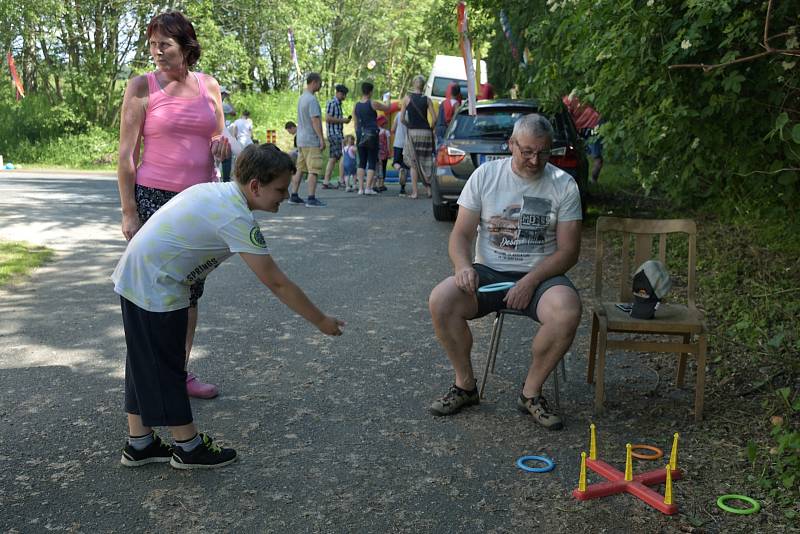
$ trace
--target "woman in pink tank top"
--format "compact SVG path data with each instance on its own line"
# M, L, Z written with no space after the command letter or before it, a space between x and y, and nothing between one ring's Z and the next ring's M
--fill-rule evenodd
M220 136L224 127L220 86L213 77L190 71L200 58L200 48L193 25L180 12L167 12L154 17L146 29L151 54L158 70L130 79L125 92L121 114L118 179L122 211L122 233L128 241L156 210L178 193L193 185L215 180L214 159L223 160L230 156L230 144ZM186 362L189 357L197 322L197 302L203 291L203 281L192 285L186 341ZM200 382L192 373L187 373L187 389L192 397L211 398L219 394L216 386Z

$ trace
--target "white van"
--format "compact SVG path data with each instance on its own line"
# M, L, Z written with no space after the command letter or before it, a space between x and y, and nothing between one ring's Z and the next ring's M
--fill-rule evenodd
M455 82L460 83L462 96L466 99L467 91L467 80L466 71L463 58L459 56L455 56L437 55L425 87L425 94L431 98L434 102L439 103L444 99L446 90L450 83ZM487 73L485 61L480 61L480 84L487 83Z

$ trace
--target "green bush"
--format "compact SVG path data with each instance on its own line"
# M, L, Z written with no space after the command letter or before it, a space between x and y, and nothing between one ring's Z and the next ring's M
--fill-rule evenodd
M592 103L608 121L600 128L609 157L627 161L645 189L658 185L673 203L697 207L707 201L716 204L721 197L731 204L756 199L769 208L782 207L793 211L800 197L800 115L797 111L800 100L800 70L796 58L790 54L744 59L762 52L768 0L683 1L675 2L632 0L508 0L502 3L520 40L519 46L530 50L527 66L514 59L498 22L488 61L494 82L502 92L516 83L522 96L534 96L550 103L575 90L583 101ZM770 13L769 44L776 49L798 50L797 2L774 2ZM707 72L700 68L674 68L679 65L727 64ZM494 12L498 4L493 0L475 0L477 5Z
M8 116L11 120L0 122L0 152L8 163L64 166L78 168L108 168L116 165L118 149L118 131L104 129L90 124L65 104L51 107L44 98L33 96L18 102L11 100L0 100L0 116ZM274 93L237 93L232 96L232 102L238 113L248 110L254 123L254 137L261 142L266 141L266 129L276 130L278 140L277 145L285 150L291 150L293 145L291 136L285 131L284 126L287 121L297 121L297 103L300 91L285 91ZM342 104L344 115L352 113L354 101L352 97ZM318 98L323 111L328 97L318 92ZM353 133L353 123L345 126L345 133Z
M764 408L775 414L771 418L772 427L770 444L761 448L753 441L748 443L747 454L755 471L759 474L758 481L771 497L778 502L787 518L792 519L800 515L796 504L800 501L800 428L798 418L800 414L800 394L791 392L791 388L785 387L776 391L774 396L764 401Z
M26 143L36 145L60 137L84 133L89 130L90 124L85 118L64 103L53 105L45 96L33 94L19 101L8 99L0 100L0 115L3 119L0 123L0 153L4 154L5 158L10 161L21 159L15 152L15 148L20 144Z
M36 143L24 139L5 156L6 160L14 163L61 166L76 168L108 168L116 166L118 151L118 132L105 130L97 127L90 127L86 132L72 135L66 135Z

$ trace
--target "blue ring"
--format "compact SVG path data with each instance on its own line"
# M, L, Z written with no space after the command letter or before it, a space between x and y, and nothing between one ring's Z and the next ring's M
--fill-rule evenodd
M515 464L521 469L528 472L539 473L544 473L554 470L555 464L553 460L544 456L532 455L520 457ZM547 465L543 467L529 467L525 462L532 460L542 462Z
M495 283L487 285L482 286L478 288L478 292L488 292L503 291L514 287L515 282L498 282L500 283Z

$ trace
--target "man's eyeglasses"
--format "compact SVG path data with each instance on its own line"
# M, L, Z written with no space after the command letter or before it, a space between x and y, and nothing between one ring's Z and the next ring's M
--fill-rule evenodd
M535 155L539 160L544 160L548 159L551 155L551 150L532 151L528 150L520 150L519 153L521 157L527 160L533 159Z
M532 160L535 156L539 160L546 160L550 158L552 151L549 149L536 151L524 149L524 151L516 141L512 139L518 150L521 157L527 160Z

